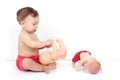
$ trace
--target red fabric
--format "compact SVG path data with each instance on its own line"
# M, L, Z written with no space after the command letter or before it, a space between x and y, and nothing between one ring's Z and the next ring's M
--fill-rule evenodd
M35 55L28 57L26 57L18 55L18 57L16 61L16 65L18 68L19 69L25 71L27 71L27 69L26 69L22 66L22 62L24 58L29 58L33 60L38 63L40 63L39 60L39 55Z
M77 52L72 59L72 62L76 63L79 59L80 61L80 54L84 52L88 52L91 56L91 53L89 51L83 50L78 52Z

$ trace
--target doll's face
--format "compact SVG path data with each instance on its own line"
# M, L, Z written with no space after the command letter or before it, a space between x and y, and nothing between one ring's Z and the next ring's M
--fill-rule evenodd
M51 54L46 52L47 53L44 53L40 54L39 61L40 59L41 64L47 65L48 64L51 62L52 58L51 59Z
M96 60L91 60L87 62L86 67L86 68L90 73L95 74L101 69L101 67L100 63Z

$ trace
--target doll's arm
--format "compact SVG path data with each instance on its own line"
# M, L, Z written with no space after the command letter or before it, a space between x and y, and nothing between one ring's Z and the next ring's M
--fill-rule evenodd
M79 61L77 66L76 67L76 71L80 71L80 69L82 65L80 61Z
M75 64L76 63L72 62L72 67L75 68Z
M81 71L80 70L83 64L83 60L79 60L78 64L77 64L76 69L77 71Z

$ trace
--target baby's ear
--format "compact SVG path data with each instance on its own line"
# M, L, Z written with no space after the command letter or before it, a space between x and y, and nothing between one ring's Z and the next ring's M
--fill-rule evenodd
M24 25L24 21L21 21L20 24L23 25Z

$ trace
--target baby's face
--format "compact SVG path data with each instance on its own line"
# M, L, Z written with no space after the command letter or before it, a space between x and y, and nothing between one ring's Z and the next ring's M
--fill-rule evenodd
M30 14L28 17L26 17L22 24L23 29L26 30L26 31L31 33L36 31L38 27L39 17L40 16L34 17L33 18Z

